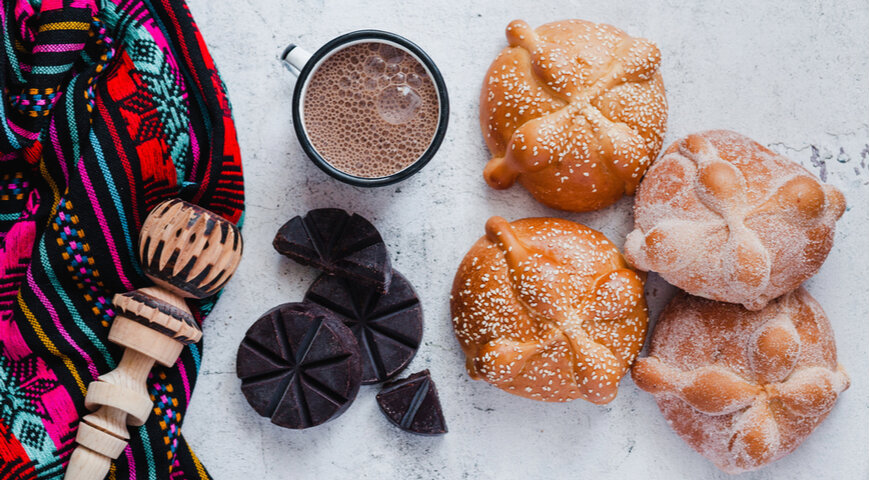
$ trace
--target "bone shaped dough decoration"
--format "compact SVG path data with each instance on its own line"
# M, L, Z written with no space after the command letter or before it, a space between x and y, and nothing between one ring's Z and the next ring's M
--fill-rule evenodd
M615 397L619 382L637 355L644 341L647 325L647 311L643 290L643 278L628 267L618 250L604 235L580 224L556 218L530 218L510 222L494 216L486 223L486 235L476 242L459 266L453 285L451 303L454 331L467 357L467 369L471 378L484 380L510 393L537 400L559 402L581 398L597 404L607 403Z
M659 68L661 57L658 48L647 40L635 38L612 26L580 20L557 21L535 29L518 19L507 27L506 34L509 44L492 63L485 77L480 98L480 124L492 158L485 168L484 177L491 187L504 190L518 181L540 202L548 206L569 211L591 211L612 204L625 194L632 195L650 163L656 158L661 148L667 120L667 102Z
M717 302L681 293L670 302L656 324L649 356L637 360L631 375L640 388L653 394L660 409L670 425L688 444L725 472L736 473L757 469L790 453L820 424L832 409L838 397L849 385L849 379L842 366L838 364L833 332L821 307L802 287L775 300L759 311L750 311L739 305Z
M744 136L731 131L708 131L691 135L674 143L650 169L640 186L635 203L635 229L626 238L625 253L630 263L641 270L658 272L668 282L694 295L725 302L742 304L751 311L761 309L772 299L793 290L818 271L832 246L836 220L844 213L845 201L839 189L822 183L803 167Z

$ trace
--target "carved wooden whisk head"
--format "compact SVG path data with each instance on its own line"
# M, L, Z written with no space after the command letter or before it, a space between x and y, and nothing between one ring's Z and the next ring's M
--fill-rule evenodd
M184 345L197 342L203 334L186 303L184 298L205 298L218 292L230 278L240 262L243 246L241 234L235 225L214 213L179 199L170 199L158 205L145 220L139 238L139 254L144 272L157 285L115 295L113 302L117 313L109 333L109 340L126 348L124 356L116 369L103 375L89 385L84 406L96 411L83 418L79 425L76 441L80 446L73 452L65 478L69 480L97 480L105 477L112 459L117 458L130 440L126 425L143 425L149 416L152 406L145 384L148 373L155 362L169 367L176 361Z
M171 199L160 204L149 214L144 223L139 237L139 254L145 274L160 286L182 297L204 298L217 293L233 274L240 261L242 252L242 237L237 227L222 217L198 206L179 199Z

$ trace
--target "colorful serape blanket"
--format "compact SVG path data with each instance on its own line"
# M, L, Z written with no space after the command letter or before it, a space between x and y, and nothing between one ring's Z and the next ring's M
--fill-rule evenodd
M140 227L150 209L166 198L177 197L201 205L239 224L244 211L241 161L229 103L215 66L183 0L1 0L0 75L3 98L0 114L0 480L61 479L74 446L78 419L88 412L82 403L89 383L115 367L123 350L106 339L113 319L112 295L152 284L141 272L135 248ZM110 469L109 479L205 479L209 476L179 431L196 380L202 352L201 343L186 348L173 368L155 367L147 385L154 403L153 414L144 427L130 427L131 444ZM190 303L198 322L211 310L214 298Z

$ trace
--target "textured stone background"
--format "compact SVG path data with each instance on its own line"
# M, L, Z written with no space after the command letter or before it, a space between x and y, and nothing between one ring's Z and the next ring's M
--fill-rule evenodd
M480 173L488 157L477 123L479 87L488 64L505 43L503 29L515 17L534 25L565 18L581 18L610 23L659 44L670 110L667 144L686 133L712 128L735 129L796 160L845 192L849 207L839 223L834 247L824 267L806 286L828 312L836 334L841 359L853 381L825 423L792 455L746 478L868 478L868 80L867 3L863 1L694 2L660 1L574 1L554 0L479 2L453 1L353 1L190 0L190 6L230 91L244 160L247 192L246 253L238 272L205 326L205 354L198 386L183 431L210 472L218 479L363 478L727 478L683 443L667 426L650 396L625 379L617 399L603 408L580 401L565 405L542 404L512 396L468 378L449 323L448 295L455 268L489 217L562 216L599 229L620 246L632 223L630 198L600 212L568 215L537 205L520 187L497 193L486 186ZM316 273L275 254L270 243L276 229L290 217L326 205L340 207L368 216L380 229L392 253L395 266L413 282L422 297L426 318L424 345L407 372L430 368L438 386L451 433L441 438L419 438L402 433L384 420L373 399L378 387L363 387L355 403L340 419L303 433L282 429L257 416L244 401L234 372L236 349L247 327L264 311L279 303L299 300ZM451 98L450 128L440 152L422 172L398 186L367 190L346 186L322 174L303 154L292 132L290 110L293 79L276 60L286 43L296 42L313 50L340 33L363 28L379 28L403 34L423 47L443 70ZM652 274L647 289L654 319L674 290Z

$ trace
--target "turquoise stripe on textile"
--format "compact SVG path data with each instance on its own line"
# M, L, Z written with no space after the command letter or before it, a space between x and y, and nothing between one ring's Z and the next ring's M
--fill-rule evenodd
M148 474L149 480L157 480L155 468L154 457L150 440L146 429L144 426L138 427L141 439L142 439L143 450L145 451L147 459L146 464L148 468ZM152 388L149 388L149 392L151 392Z
M75 85L79 77L77 74L70 82L66 90L65 97L65 103L70 136L70 144L72 145L73 153L72 160L76 163L80 158L80 147L78 135L78 129L75 123L74 100L75 95L71 93L76 91Z
M107 165L100 143L92 129L89 137L101 170L105 179L116 210L120 218L120 222L129 255L133 266L137 273L144 274L136 257L136 248L134 248L132 237L129 230L125 212L125 208L116 187L111 173Z
M195 364L195 370L198 372L200 368L201 356L198 348L196 344L188 344Z
M35 75L50 75L63 73L67 71L72 67L72 63L62 65L40 66L33 66L31 73Z
M45 271L51 285L63 302L68 312L76 325L99 351L109 368L114 369L116 364L103 343L95 334L91 328L85 323L75 307L57 279L55 272L48 267ZM39 253L41 262L45 265L50 265L45 247L45 242L39 241Z
M11 67L18 82L23 84L25 81L21 73L17 57L14 53L11 42L11 36L3 34L3 38L6 56L6 61ZM2 122L6 137L14 149L19 150L21 147L17 140L16 136L9 127L5 113L5 109L0 108L0 122ZM6 19L5 12L0 12L0 18L5 27Z
M6 136L9 139L11 146L17 150L21 148L20 144L17 140L17 138L10 128L7 122L5 115L0 108L0 121L2 121Z
M11 41L11 35L4 35L3 36L5 51L6 49L6 58L14 73L18 82L24 84L25 80L21 72L18 57L14 53ZM3 19L4 27L6 22L5 14L0 17Z

